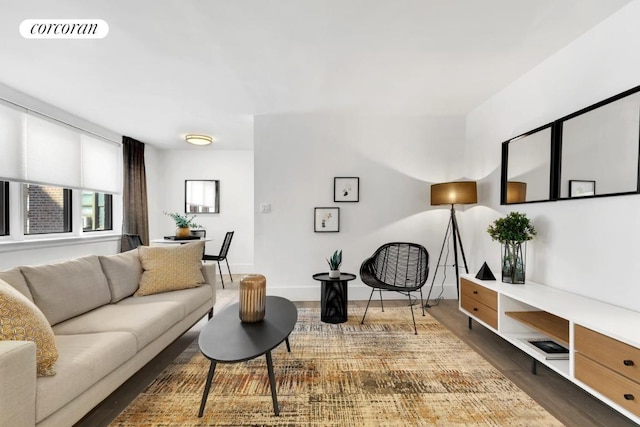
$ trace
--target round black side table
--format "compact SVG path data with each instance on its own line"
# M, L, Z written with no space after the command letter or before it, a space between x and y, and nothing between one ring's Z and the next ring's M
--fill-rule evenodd
M334 324L346 322L348 317L347 313L348 303L348 282L355 279L356 275L349 273L341 273L339 278L330 278L328 273L318 273L313 275L313 279L321 281L321 321Z

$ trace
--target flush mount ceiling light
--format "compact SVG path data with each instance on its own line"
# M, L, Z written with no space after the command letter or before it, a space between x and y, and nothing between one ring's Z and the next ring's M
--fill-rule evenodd
M213 138L209 136L200 134L188 134L185 138L188 143L195 145L206 145L210 144L213 140Z

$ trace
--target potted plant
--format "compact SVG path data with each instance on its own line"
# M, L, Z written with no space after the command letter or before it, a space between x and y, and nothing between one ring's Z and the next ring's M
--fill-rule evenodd
M176 237L183 238L189 236L191 228L200 228L201 226L193 221L197 217L194 215L190 217L186 214L182 215L178 213L172 213L164 212L164 214L171 217L175 221L177 229L176 230Z
M506 217L495 220L486 230L492 239L502 244L502 281L506 283L519 284L524 284L525 278L526 242L532 239L537 233L526 214L515 212L510 212ZM525 244L523 252L523 242Z
M329 275L330 278L340 278L340 273L339 269L341 265L342 261L342 250L336 250L331 257L327 259L330 268Z

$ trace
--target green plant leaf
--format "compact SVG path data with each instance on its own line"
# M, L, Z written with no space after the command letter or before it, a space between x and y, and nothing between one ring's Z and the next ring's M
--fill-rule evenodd
M518 212L510 212L506 217L497 219L486 229L492 240L502 243L517 242L515 243L531 240L538 233L530 222L529 218L525 214Z

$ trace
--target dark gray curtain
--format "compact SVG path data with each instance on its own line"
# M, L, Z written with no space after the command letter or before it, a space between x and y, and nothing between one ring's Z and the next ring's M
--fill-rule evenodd
M147 191L144 153L145 149L145 144L127 136L123 136L123 169L124 177L123 182L124 186L123 191L123 234L135 234L139 235L143 244L148 246L149 240ZM125 251L131 249L128 239L123 237L121 247L121 251Z

